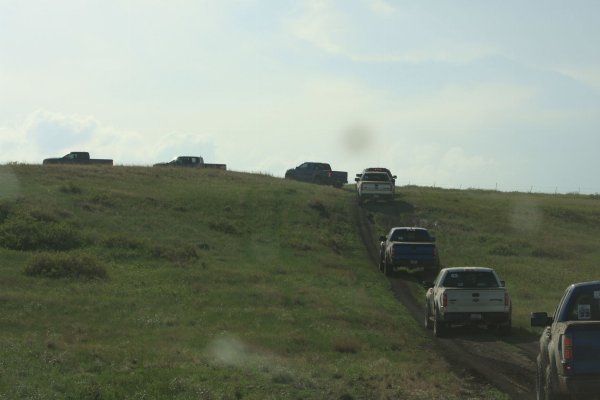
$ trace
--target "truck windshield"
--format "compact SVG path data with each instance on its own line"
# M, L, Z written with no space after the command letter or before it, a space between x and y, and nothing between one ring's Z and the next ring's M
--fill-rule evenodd
M498 288L499 284L494 274L488 271L449 271L446 276L443 283L443 287L470 288Z

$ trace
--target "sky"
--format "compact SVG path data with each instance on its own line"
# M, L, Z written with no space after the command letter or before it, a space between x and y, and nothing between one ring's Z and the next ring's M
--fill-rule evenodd
M286 170L306 161L329 162L335 170L348 171L350 180L365 167L388 166L398 177L396 184L515 191L600 193L600 37L600 2L593 0L556 1L552 0L413 0L60 0L0 0L0 163L41 163L44 158L61 156L71 151L89 151L94 158L113 158L116 165L147 166L183 155L201 155L208 163L226 163L229 170L266 173L282 178Z

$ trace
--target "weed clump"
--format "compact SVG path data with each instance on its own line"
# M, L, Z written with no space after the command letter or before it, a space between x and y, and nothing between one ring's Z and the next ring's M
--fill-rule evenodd
M25 268L25 274L31 276L37 276L57 279L62 278L89 279L106 279L108 276L106 269L101 265L92 257L88 255L74 255L62 253L39 253L34 256L29 264Z
M80 186L78 186L71 182L68 183L60 187L59 189L62 193L71 194L81 194L83 190Z
M184 263L193 261L198 259L199 257L196 247L189 245L175 246L171 247L167 246L155 245L150 248L150 253L152 257L157 258L163 258L175 263Z
M502 256L516 256L517 252L510 246L502 244L496 246L489 251L489 254L493 255Z
M333 347L336 352L343 353L350 353L354 354L360 351L361 346L359 342L351 338L339 338L334 340Z
M329 217L330 214L325 205L319 200L314 200L309 203L309 207L319 213L320 217L325 218Z
M80 247L85 243L84 239L77 231L67 224L63 222L53 222L45 220L39 220L30 215L10 215L0 226L0 246L14 250L28 251L31 250L50 250L59 251L72 249Z
M218 222L210 222L209 224L209 228L218 232L234 235L239 233L237 227L225 221L220 221Z

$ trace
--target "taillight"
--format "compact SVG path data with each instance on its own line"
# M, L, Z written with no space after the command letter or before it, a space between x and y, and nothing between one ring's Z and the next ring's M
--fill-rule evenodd
M572 370L573 354L573 341L571 336L567 334L562 335L562 361L563 367L565 372L569 372Z
M442 296L442 307L447 307L448 305L448 298L447 293L444 292Z
M507 307L509 306L509 297L508 292L505 291L504 296L504 306Z

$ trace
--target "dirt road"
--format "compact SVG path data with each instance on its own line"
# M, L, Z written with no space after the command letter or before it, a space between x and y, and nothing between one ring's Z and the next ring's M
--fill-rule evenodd
M537 339L526 332L515 331L510 337L502 338L495 334L484 329L472 328L455 328L448 338L436 338L435 342L439 351L451 365L455 365L470 374L489 383L516 400L535 398L535 359L537 352ZM413 295L417 290L419 284L413 274L405 273L389 278L392 290L395 296L407 309L416 320L422 323L424 316L424 299L418 299ZM374 267L378 269L379 249L379 243L374 232L368 209L361 207L355 206L354 210L356 222L363 242L373 263ZM424 327L423 331L432 335L431 331L426 331Z

